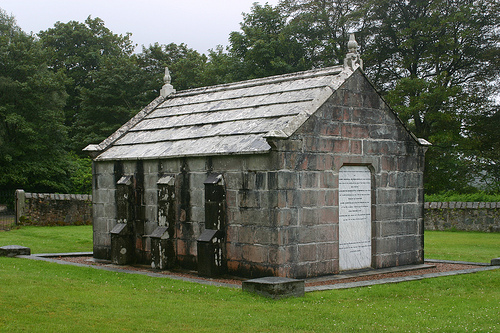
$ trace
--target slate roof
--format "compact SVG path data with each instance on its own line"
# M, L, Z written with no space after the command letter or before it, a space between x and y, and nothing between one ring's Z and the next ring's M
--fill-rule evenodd
M95 160L125 160L170 158L184 156L196 156L265 153L271 149L265 137L274 137L287 138L300 127L353 72L341 66L327 68L215 86L182 91L166 97L159 97L108 138L99 144L89 146L84 150L101 152Z

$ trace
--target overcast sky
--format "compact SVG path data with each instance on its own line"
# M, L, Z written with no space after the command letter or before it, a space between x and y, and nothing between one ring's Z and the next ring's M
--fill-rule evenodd
M141 45L147 46L156 42L162 44L177 43L184 43L202 53L206 53L208 49L214 48L218 45L229 45L228 39L230 31L239 31L243 12L249 13L254 2L265 3L276 5L279 0L258 1L254 0L86 0L1 0L0 5L9 15L13 15L23 31L36 33L51 27L58 21L65 23L72 20L82 22L90 15L94 18L98 17L104 20L106 27L117 34L132 33L132 41L140 46L135 51L141 52Z

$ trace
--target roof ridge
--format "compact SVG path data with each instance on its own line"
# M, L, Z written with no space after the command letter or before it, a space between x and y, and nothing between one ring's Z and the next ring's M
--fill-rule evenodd
M340 74L345 68L341 65L340 66L336 66L321 68L298 72L284 74L234 82L211 86L195 88L186 90L180 91L169 96L169 98L190 96L210 92L214 92L230 90L241 88L246 88L273 83L277 83L295 80L298 79L310 78L328 75Z

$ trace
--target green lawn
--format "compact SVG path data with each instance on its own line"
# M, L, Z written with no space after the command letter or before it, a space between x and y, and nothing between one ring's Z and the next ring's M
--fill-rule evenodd
M92 226L59 226L49 227L25 226L6 232L0 232L0 246L9 245L18 245L30 247L32 253L52 253L75 252L87 252L92 251Z
M441 231L425 231L424 236L424 249L426 259L433 259L452 260L478 262L485 262L489 263L491 259L500 257L500 233L463 232Z
M495 332L500 330L500 270L402 283L351 289L309 293L305 297L275 301L245 293L237 289L214 287L163 278L156 278L15 258L0 258L0 332L29 332L36 331L59 332L155 332L214 332L348 332L352 331L373 332L387 331L392 332L463 332L470 331ZM443 240L450 238L463 244L462 233L426 233L426 243L434 238L445 247L446 259L462 260L470 255L468 246L456 257L452 246ZM61 248L51 244L53 236L35 237L30 241L25 233L25 245L40 249L36 252L62 252ZM490 257L488 246L479 248L472 261ZM89 227L76 227L70 233L79 240L79 233L91 235ZM481 235L488 239L491 235L464 233L463 237L471 236L478 237L473 242L481 242ZM4 231L0 236L0 245L4 245L9 236ZM75 239L67 242L65 251L73 251ZM68 227L51 227L53 233ZM438 249L435 244L425 251ZM43 239L45 246L35 245ZM36 233L45 227L30 231ZM13 231L22 232L24 228Z

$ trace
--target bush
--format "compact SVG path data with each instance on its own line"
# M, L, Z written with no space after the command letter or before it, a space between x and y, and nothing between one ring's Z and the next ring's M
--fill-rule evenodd
M484 192L479 192L464 194L457 193L455 192L449 191L447 192L442 192L438 194L425 195L425 201L428 202L489 202L500 202L500 194L488 194Z

